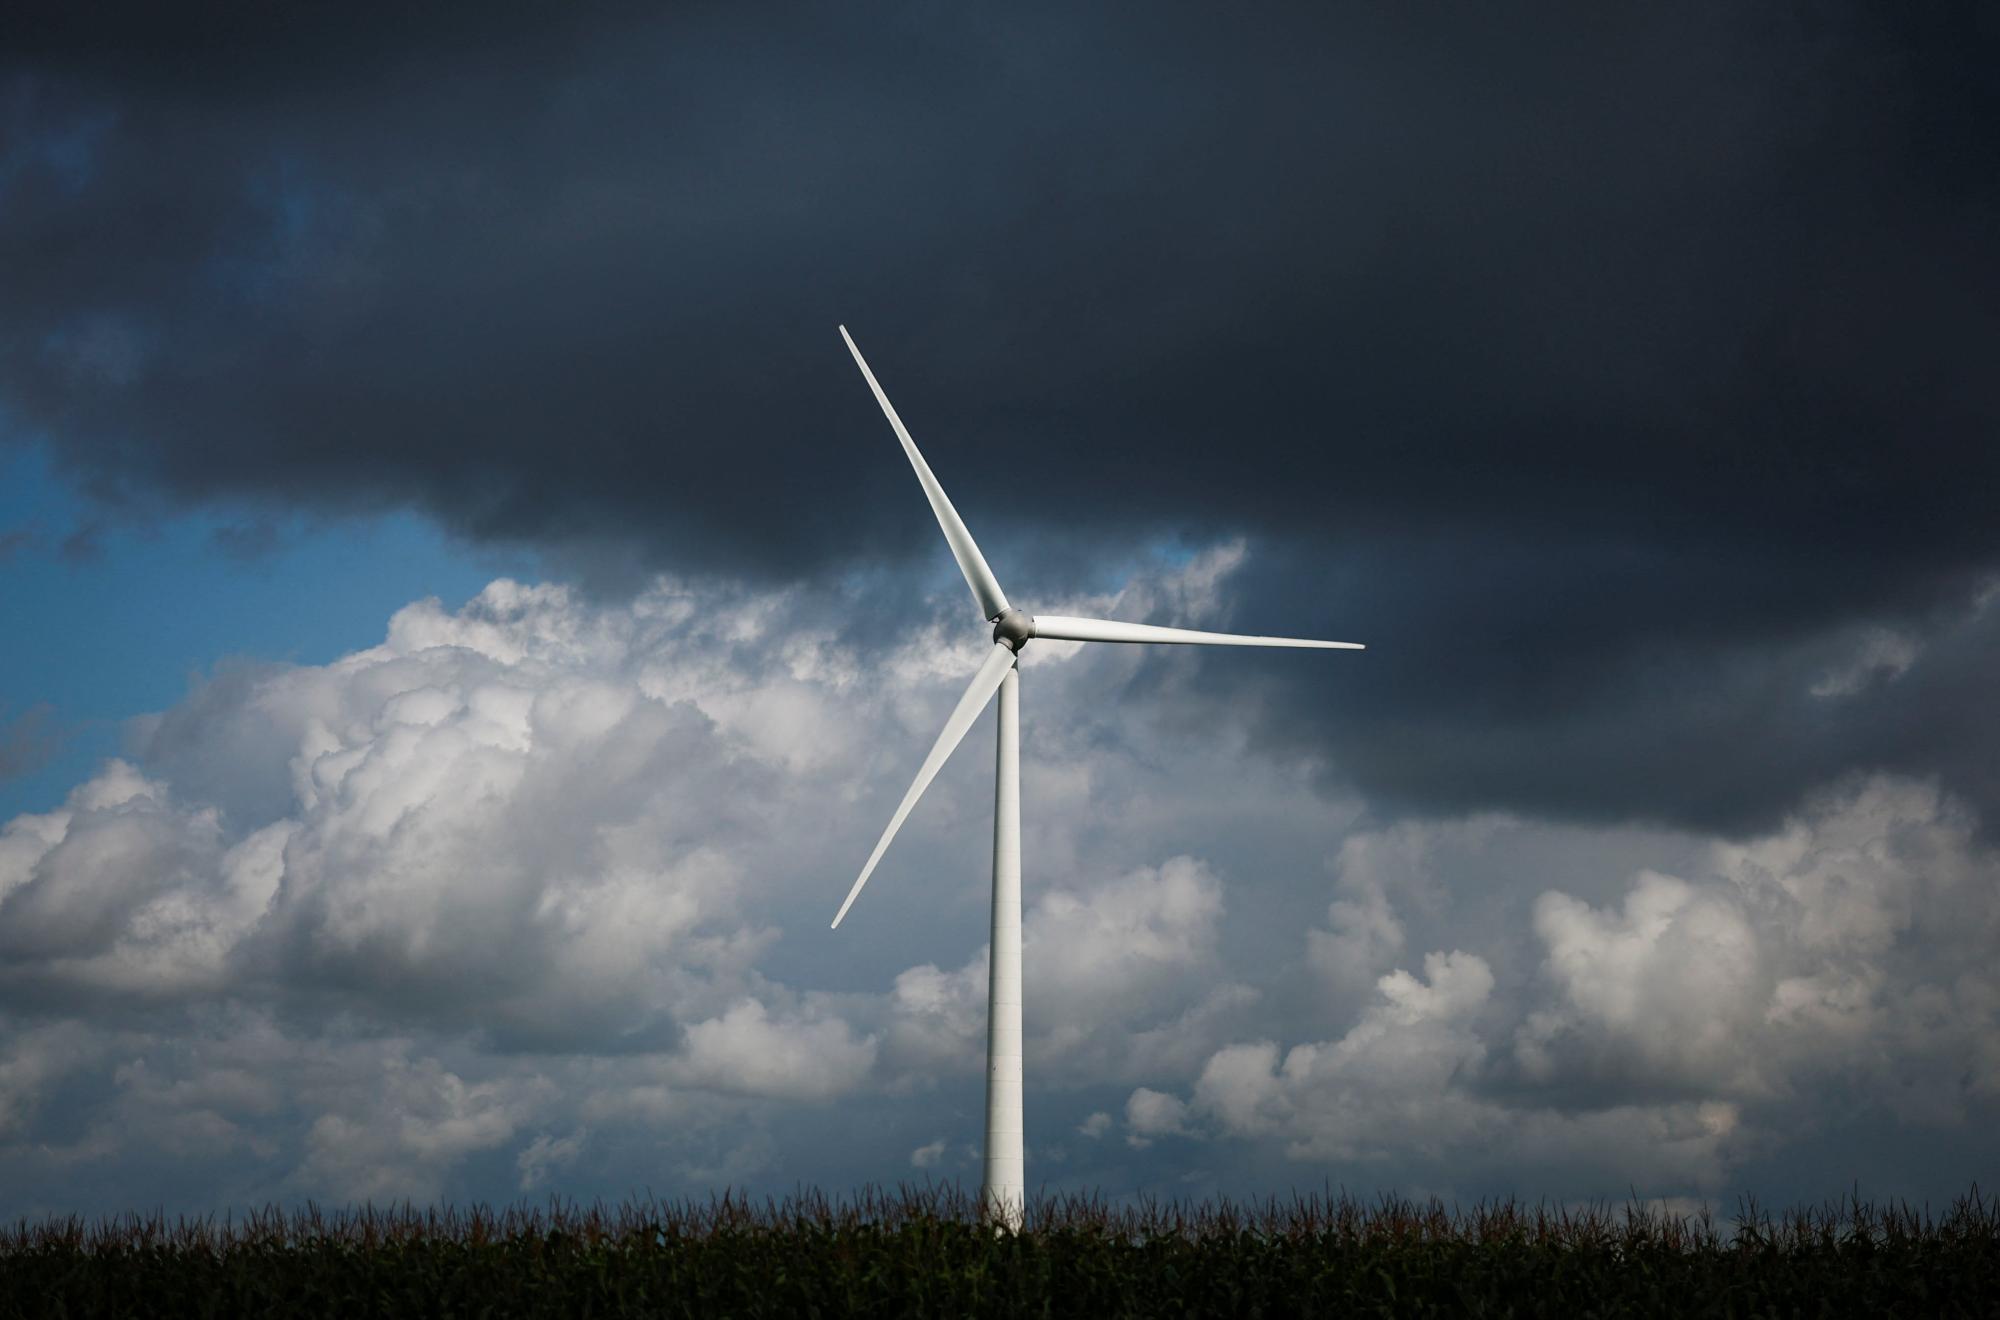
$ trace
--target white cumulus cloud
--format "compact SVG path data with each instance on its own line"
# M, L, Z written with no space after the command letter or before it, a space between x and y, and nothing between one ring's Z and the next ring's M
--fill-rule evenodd
M726 1181L859 1183L902 1167L938 1168L980 1130L985 1023L990 734L975 733L908 823L849 924L824 925L985 645L956 598L885 650L851 646L830 608L794 593L661 582L622 603L502 580L456 611L422 600L396 613L380 643L323 665L229 664L156 719L54 807L0 825L0 1184L11 1212L171 1200L198 1210L275 1198L497 1196L559 1188L701 1190ZM1766 836L1732 841L1494 817L1394 821L1319 787L1305 764L1255 756L1188 680L1215 657L1051 644L1024 661L1027 1039L1031 1160L1127 1188L1195 1169L1297 1162L1305 1179L1541 1187L1704 1195L1738 1170L1863 1115L1879 1147L1972 1140L2000 1115L2000 872L1974 821L1932 784L1887 775L1834 787ZM1248 552L1234 543L1058 608L1223 624L1226 580ZM1216 1143L1241 1143L1248 1159L1215 1161Z

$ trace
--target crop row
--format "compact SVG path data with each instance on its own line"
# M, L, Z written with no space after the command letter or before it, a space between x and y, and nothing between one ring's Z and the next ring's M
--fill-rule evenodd
M979 1222L973 1202L954 1187L929 1187L833 1200L811 1192L780 1201L631 1202L620 1206L266 1211L239 1218L54 1219L0 1229L0 1315L173 1314L951 1315L1630 1314L1994 1314L2000 1307L2000 1214L1975 1192L1941 1213L1856 1202L1770 1215L1746 1205L1726 1220L1605 1206L1576 1209L1498 1201L1469 1207L1324 1195L1267 1201L1112 1205L1091 1197L1051 1197L1035 1204L1025 1231L1007 1235Z

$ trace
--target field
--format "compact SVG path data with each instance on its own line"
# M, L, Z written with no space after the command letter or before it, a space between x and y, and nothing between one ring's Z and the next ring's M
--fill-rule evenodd
M238 1220L54 1220L0 1229L0 1316L167 1314L307 1316L508 1315L620 1316L1005 1315L1882 1315L2000 1315L2000 1213L1974 1192L1942 1212L1852 1202L1771 1216L1747 1205L1728 1218L1681 1218L1610 1206L1572 1211L1507 1202L1459 1209L1435 1203L1308 1197L1250 1205L1157 1203L1121 1209L1083 1198L1042 1200L1021 1235L1000 1235L979 1225L970 1200L955 1189L926 1187L835 1202L808 1193L785 1201L633 1202L620 1207L266 1212Z

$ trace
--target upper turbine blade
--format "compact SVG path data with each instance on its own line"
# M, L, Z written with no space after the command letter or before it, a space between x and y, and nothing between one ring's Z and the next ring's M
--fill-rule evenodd
M1061 616L1037 615L1033 618L1033 637L1081 641L1143 643L1168 643L1333 649L1366 649L1363 644L1347 642L1217 633L1141 624Z
M1006 597L966 527L934 476L859 350L843 325L840 333L900 441L915 471L960 568L985 618L992 621L1008 608Z
M912 808L1000 686L1015 660L1015 653L1005 644L997 643L964 692L919 770L913 783L875 846L864 867L832 922L832 927L837 928Z

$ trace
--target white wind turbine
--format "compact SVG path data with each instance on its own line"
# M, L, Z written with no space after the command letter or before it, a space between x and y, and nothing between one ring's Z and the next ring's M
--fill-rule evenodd
M984 618L993 622L993 648L963 693L832 922L837 929L910 811L997 690L999 694L989 980L986 1129L982 1202L989 1220L1016 1229L1022 1221L1025 1193L1022 1084L1018 653L1034 637L1089 642L1171 643L1360 650L1356 643L1228 634L1065 616L1032 616L1010 604L984 558L844 326L840 333L899 439Z

